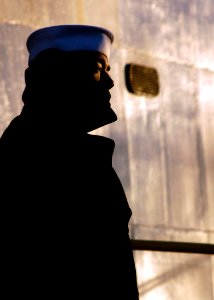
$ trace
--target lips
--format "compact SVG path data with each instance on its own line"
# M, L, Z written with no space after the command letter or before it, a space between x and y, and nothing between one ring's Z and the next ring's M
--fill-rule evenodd
M106 108L111 106L110 102L111 96L111 94L109 90L108 89L93 87L95 88L85 89L81 89L82 100L83 98L88 99L87 101L88 105L93 106L95 110L97 105L98 108L102 107L106 107Z
M104 100L107 104L107 102L110 104L111 95L109 91L107 90L108 91L103 91L99 93L99 96L100 100Z

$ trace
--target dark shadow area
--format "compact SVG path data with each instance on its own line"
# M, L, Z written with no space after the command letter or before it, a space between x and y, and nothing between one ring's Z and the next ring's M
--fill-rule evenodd
M115 143L112 139L90 134L90 131L116 121L117 117L110 105L111 95L109 91L114 85L109 73L109 65L107 57L102 53L95 51L63 51L56 48L41 51L31 62L25 72L26 86L23 93L23 110L11 122L4 132L0 140L1 174L1 211L3 215L3 235L2 240L4 284L10 296L14 293L23 297L28 295L63 298L74 295L79 299L138 299L138 294L135 267L128 229L131 212L121 183L112 165L112 159Z

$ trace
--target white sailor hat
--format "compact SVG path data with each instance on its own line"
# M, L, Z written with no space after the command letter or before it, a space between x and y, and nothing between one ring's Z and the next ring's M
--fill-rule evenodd
M100 27L88 25L56 25L52 26L41 28L31 33L26 42L27 48L29 52L29 63L41 52L47 49L57 49L65 51L78 51L85 50L96 51L104 54L109 60L111 47L114 38L112 32L107 29Z

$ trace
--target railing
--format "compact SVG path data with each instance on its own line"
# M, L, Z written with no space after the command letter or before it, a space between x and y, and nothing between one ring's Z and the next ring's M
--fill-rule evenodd
M155 251L176 252L192 253L209 254L214 254L214 244L202 243L179 242L166 241L142 240L135 240L131 240L133 250L142 250Z

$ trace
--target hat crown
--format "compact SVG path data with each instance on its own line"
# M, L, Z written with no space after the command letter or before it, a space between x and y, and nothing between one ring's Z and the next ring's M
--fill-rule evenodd
M58 49L65 51L75 51L88 50L95 51L105 54L109 60L110 54L110 47L113 42L114 38L112 32L105 28L96 26L86 25L55 25L57 26L52 26L41 28L31 33L27 40L26 45L29 52L29 63L41 52L47 49L53 48Z

